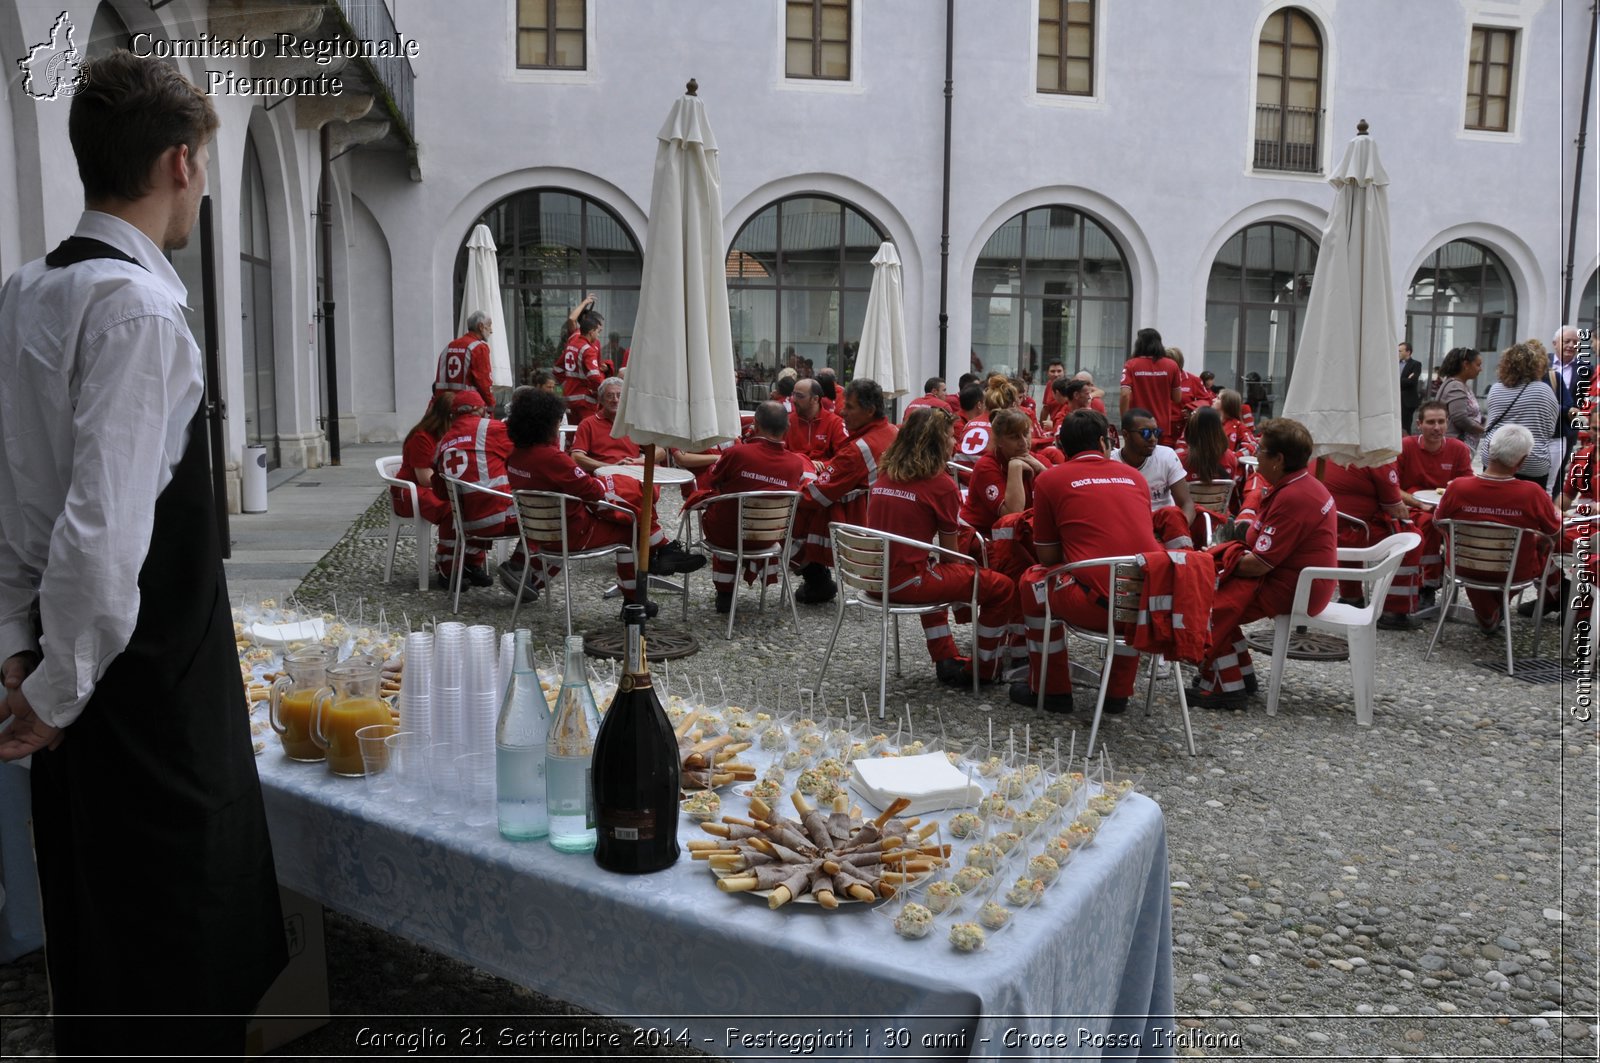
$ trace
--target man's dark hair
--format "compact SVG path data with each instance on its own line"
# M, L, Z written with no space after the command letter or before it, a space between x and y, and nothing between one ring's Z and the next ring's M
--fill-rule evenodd
M552 380L552 374L546 370L539 369L531 372L528 378L528 383L531 387L542 389L544 385Z
M1124 432L1133 432L1133 424L1136 419L1143 418L1154 420L1154 414L1149 410L1138 407L1132 407L1122 412L1121 419L1121 425Z
M566 414L566 403L561 395L538 388L514 395L505 423L508 435L515 445L522 447L556 442L558 428Z
M1064 369L1064 362L1059 359L1053 359L1046 363L1046 370L1052 367L1060 366Z
M937 387L943 383L943 378L938 376L932 376L925 381L924 388L924 394L930 393Z
M973 383L963 387L958 395L960 408L964 411L970 411L984 407L984 390L980 385Z
M605 318L601 314L591 308L580 313L577 319L577 326L580 334L587 335L596 328L603 326Z
M1282 458L1284 472L1295 472L1307 467L1312 453L1313 440L1309 430L1300 422L1287 418L1275 418L1266 422L1261 428L1259 439L1258 455L1264 453L1269 456L1275 454Z
M1081 392L1091 387L1086 381L1068 378L1061 378L1053 383L1052 390L1070 401Z
M73 97L69 118L69 133L86 202L139 199L150 191L151 169L167 149L187 144L192 164L201 147L210 140L221 123L209 99L174 67L155 57L140 58L125 50L117 50L82 65L83 82Z
M1166 350L1158 330L1151 328L1143 328L1137 332L1132 352L1133 357L1146 357L1154 359L1164 358Z
M960 375L958 382L958 393L965 390L969 385L981 382L983 378L980 374L970 372Z
M868 378L858 378L851 381L845 388L845 396L854 396L857 405L872 412L873 417L885 416L885 399L881 386L875 381Z
M1109 425L1105 417L1096 410L1080 409L1073 412L1064 419L1058 432L1057 444L1067 458L1086 451L1100 451L1102 443L1109 438Z
M821 395L830 400L837 399L837 377L835 372L832 368L825 366L816 372L815 379L820 388Z
M760 403L756 408L754 414L754 421L756 428L765 433L781 436L787 432L789 424L788 414L781 403L769 400Z
M786 398L792 395L795 389L796 383L796 378L792 376L780 376L776 382L773 389L781 396Z
M1419 404L1416 410L1416 418L1419 425L1426 413L1432 410L1438 410L1444 412L1448 415L1448 406L1444 403L1437 400L1430 399Z

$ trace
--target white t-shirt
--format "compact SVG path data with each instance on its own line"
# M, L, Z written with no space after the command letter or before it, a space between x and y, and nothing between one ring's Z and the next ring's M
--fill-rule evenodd
M1136 467L1149 484L1152 510L1175 504L1171 491L1172 485L1186 480L1187 473L1173 448L1158 444L1142 465ZM1111 460L1121 460L1119 449L1111 451Z

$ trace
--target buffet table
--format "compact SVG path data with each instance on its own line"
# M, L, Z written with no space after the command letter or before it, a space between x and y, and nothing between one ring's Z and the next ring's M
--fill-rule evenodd
M543 842L515 844L502 840L491 825L475 829L427 811L426 803L390 804L369 796L361 780L332 778L321 765L290 763L274 746L258 759L281 884L365 922L541 992L660 1032L711 1055L800 1055L809 1059L896 1055L918 1058L1065 1055L1175 1056L1170 909L1163 816L1155 804L1137 793L1124 799L1089 846L1073 856L1055 887L979 953L959 954L943 940L897 938L887 913L854 903L830 912L800 902L772 912L761 898L718 892L705 863L684 858L669 872L634 878L600 872L588 855L560 855ZM706 837L685 819L682 839ZM498 1024L484 1035L491 1046L501 1034Z

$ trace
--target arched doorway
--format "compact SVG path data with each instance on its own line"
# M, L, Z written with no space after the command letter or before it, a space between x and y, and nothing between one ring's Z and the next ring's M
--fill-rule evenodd
M1483 353L1484 368L1476 383L1483 394L1496 379L1499 352L1514 342L1516 295L1511 276L1500 257L1484 244L1467 238L1448 242L1431 253L1413 277L1407 292L1405 338L1429 375L1453 347L1470 347Z
M1316 240L1295 227L1277 222L1263 222L1246 227L1229 238L1215 257L1208 277L1205 337L1205 365L1217 375L1217 382L1238 391L1253 407L1258 422L1271 416L1286 387L1292 369L1300 321L1309 296L1317 252Z

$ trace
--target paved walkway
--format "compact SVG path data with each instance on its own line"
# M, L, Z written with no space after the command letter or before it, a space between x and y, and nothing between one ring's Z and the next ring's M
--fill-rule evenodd
M228 521L233 556L225 563L229 591L233 602L262 597L287 598L372 503L380 486L374 467L376 458L398 452L398 443L373 443L342 447L342 465L306 470L280 470L269 475L268 512L261 514L233 514Z

